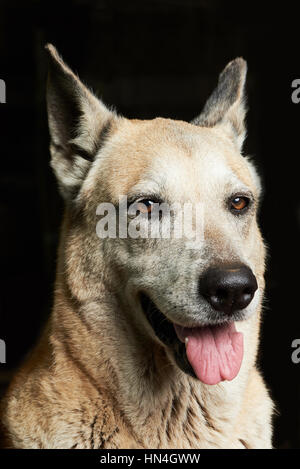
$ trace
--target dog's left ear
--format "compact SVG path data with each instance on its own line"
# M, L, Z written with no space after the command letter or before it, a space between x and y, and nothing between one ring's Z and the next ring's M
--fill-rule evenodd
M241 58L237 58L229 63L222 72L219 77L218 85L217 86L207 101L201 114L192 121L193 124L206 127L222 127L226 133L230 136L237 145L240 151L246 135L245 120L246 111L244 90L247 68L246 62Z

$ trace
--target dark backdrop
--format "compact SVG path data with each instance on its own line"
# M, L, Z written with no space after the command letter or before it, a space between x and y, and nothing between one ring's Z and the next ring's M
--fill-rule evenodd
M260 364L280 413L275 420L275 445L282 447L300 447L300 366L291 362L291 341L300 336L300 317L298 304L299 226L299 178L298 174L300 106L291 102L291 80L300 77L300 60L298 42L298 13L292 3L276 11L275 2L266 10L252 2L233 3L215 0L195 0L125 1L119 0L25 1L1 0L0 5L0 78L7 82L7 104L0 104L0 150L1 154L0 191L0 315L0 337L7 342L7 365L0 364L0 383L6 382L12 369L17 365L36 338L42 323L51 310L58 231L63 208L49 164L48 139L45 103L46 57L42 46L48 41L53 42L69 64L106 102L115 106L119 113L129 117L148 118L160 116L189 120L199 113L221 70L230 59L241 55L249 62L248 89L249 102L247 151L254 156L264 180L265 195L260 216L262 228L270 252L267 274L267 306L264 319Z

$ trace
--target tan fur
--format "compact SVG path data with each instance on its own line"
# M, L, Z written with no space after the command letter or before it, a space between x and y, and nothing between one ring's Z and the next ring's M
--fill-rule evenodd
M85 178L76 199L79 212L67 203L59 250L54 309L39 344L15 376L2 403L2 423L5 427L6 447L26 448L270 448L272 404L263 381L255 365L259 336L261 302L264 288L264 245L254 217L236 233L234 225L218 203L219 188L228 171L229 185L237 180L259 197L259 188L249 161L241 156L237 144L228 131L228 122L204 127L173 120L131 121L111 114L101 109L113 122L109 137ZM164 188L171 200L204 202L207 208L205 234L210 259L225 261L234 257L248 262L257 277L260 295L254 312L244 321L236 323L237 330L244 332L245 352L241 370L233 381L212 386L206 385L186 374L177 367L165 346L158 340L138 308L135 287L128 280L126 266L130 261L131 270L140 268L139 257L129 258L121 245L110 244L106 252L102 251L95 230L97 204L102 201L117 201L119 194L128 194L138 186L148 187L152 176L165 173ZM185 258L185 253L172 245L158 252L158 264L163 251L160 269L166 268L168 250L174 249L175 260L174 271L182 269L182 278L174 279L174 286L183 298L193 296L186 288L198 267L192 257ZM141 253L144 270L151 272L152 250L145 247ZM168 314L172 320L195 322L195 318L182 311L177 316L171 308ZM77 139L81 146L89 147L88 134L78 133ZM165 301L169 304L178 299L172 291ZM67 147L59 141L60 153ZM161 282L171 273L166 272L161 275ZM69 193L63 185L63 195L69 197ZM62 172L54 167L61 178ZM236 93L240 99L240 87Z

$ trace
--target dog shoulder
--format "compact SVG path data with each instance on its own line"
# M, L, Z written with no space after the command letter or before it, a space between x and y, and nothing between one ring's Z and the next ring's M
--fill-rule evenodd
M35 369L30 376L25 379L26 374L21 370L14 379L2 403L3 412L2 417L1 446L8 448L25 448L40 449L44 448L77 449L93 449L130 447L133 440L123 422L120 411L116 409L111 400L104 390L95 389L80 377L74 374L62 379L45 370L37 372Z

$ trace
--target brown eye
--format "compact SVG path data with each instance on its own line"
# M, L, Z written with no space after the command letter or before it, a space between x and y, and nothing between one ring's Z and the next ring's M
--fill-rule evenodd
M154 203L154 201L145 199L146 200L142 200L137 203L137 210L141 213L150 215L152 211Z
M231 208L233 211L237 211L240 212L247 208L249 204L249 200L247 197L237 196L238 197L234 197L231 201Z

